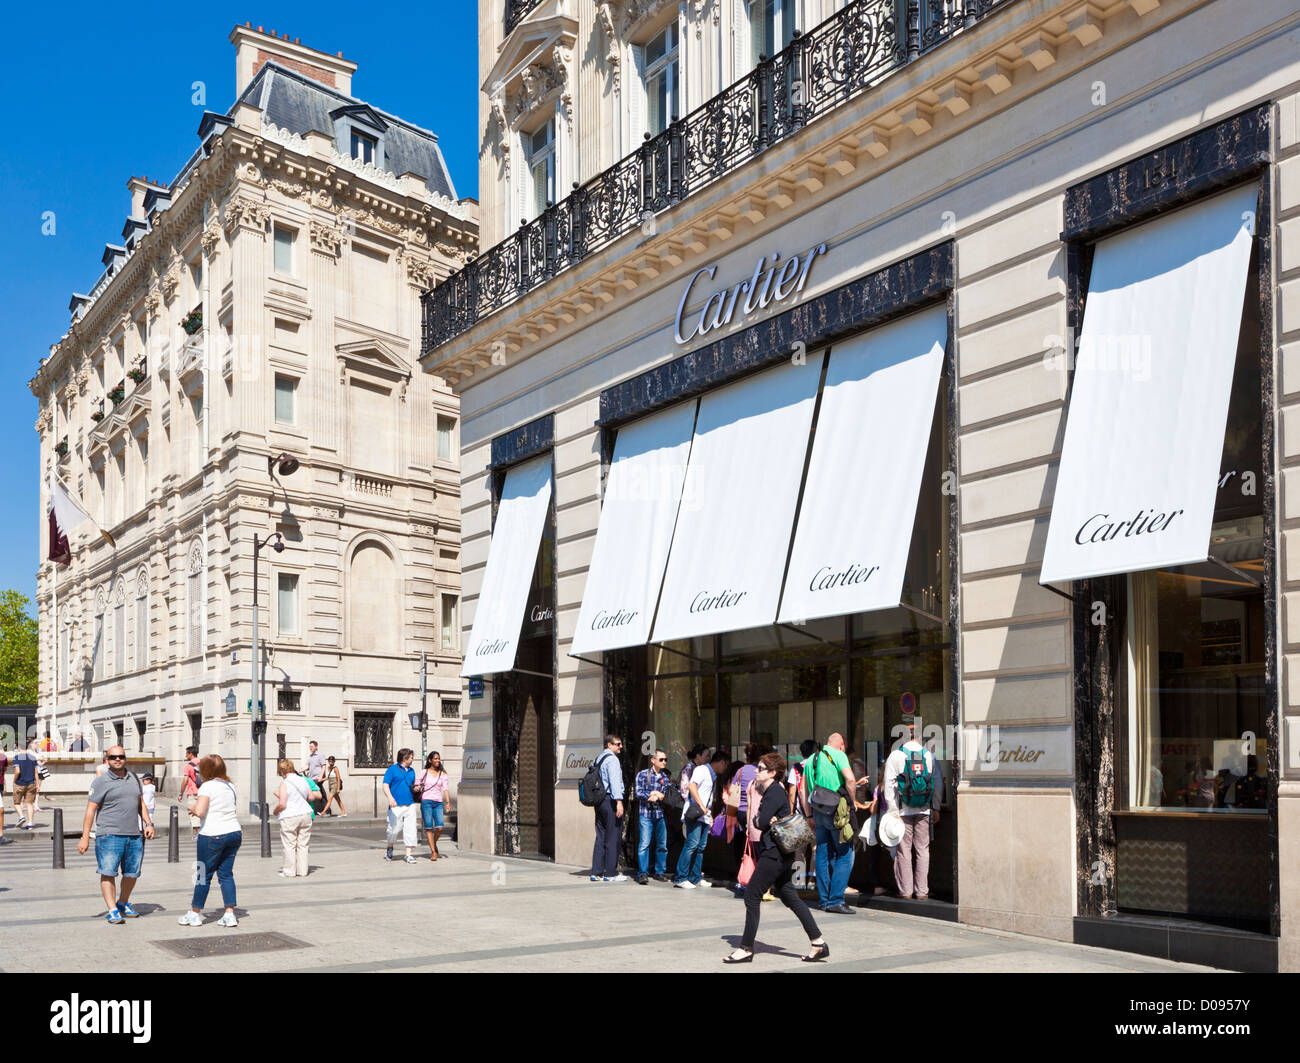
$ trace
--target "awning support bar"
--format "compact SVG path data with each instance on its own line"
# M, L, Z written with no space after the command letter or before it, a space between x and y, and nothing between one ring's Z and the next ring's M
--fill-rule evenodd
M827 645L833 646L837 646L840 644L831 642L809 632L802 630L800 626L784 623L778 623L776 626L805 636Z
M1058 589L1050 584L1042 583L1041 586L1053 593L1073 603L1077 604L1077 599L1072 595Z
M602 668L606 666L606 662L602 661L598 661L581 655L572 653L571 652L566 655L568 656L588 664L594 665Z

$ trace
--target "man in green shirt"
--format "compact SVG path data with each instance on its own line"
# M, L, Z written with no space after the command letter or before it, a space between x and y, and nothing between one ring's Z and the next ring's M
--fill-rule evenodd
M830 735L824 747L803 764L801 797L805 810L812 810L816 841L816 881L821 909L834 914L855 914L855 910L844 903L844 893L850 877L854 860L852 837L845 841L841 840L841 829L834 826L834 813L821 811L811 805L810 799L818 787L840 793L860 809L866 807L854 800L857 784L847 757L845 740L840 733Z

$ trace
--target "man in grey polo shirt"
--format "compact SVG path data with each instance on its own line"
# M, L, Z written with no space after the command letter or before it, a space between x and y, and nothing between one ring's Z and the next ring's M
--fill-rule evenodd
M96 829L95 849L102 894L108 909L106 919L109 924L121 924L126 917L136 918L139 914L128 902L141 870L144 838L154 838L153 822L144 800L140 780L126 769L126 755L122 746L116 744L106 752L107 771L97 776L91 784L78 852L84 855L89 847L92 824ZM121 873L121 900L117 899L116 877Z

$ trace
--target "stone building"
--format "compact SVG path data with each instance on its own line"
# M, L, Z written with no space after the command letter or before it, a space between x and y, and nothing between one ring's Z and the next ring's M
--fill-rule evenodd
M885 859L860 857L853 876L865 903L1026 933L1250 969L1300 969L1300 647L1296 405L1300 371L1300 10L1280 0L479 0L484 252L426 296L422 364L461 397L466 674L486 680L467 720L461 844L588 864L594 821L574 790L608 730L623 735L627 780L659 744L676 772L693 742L736 749L752 739L792 755L802 740L840 730L869 775L917 719L948 783L931 851L930 900L871 895L897 886ZM705 857L720 878L735 873L725 846Z
M204 112L193 156L171 182L133 177L122 239L105 246L104 271L88 294L72 296L70 326L32 380L41 438L40 713L44 726L164 756L174 772L189 743L225 757L243 794L249 792L255 538L272 541L256 560L269 777L278 753L301 759L309 737L345 765L348 808L371 806L381 772L398 746L423 744L409 717L419 710L421 654L427 655L428 740L458 771L462 728L459 634L458 400L441 379L418 371L419 293L465 260L477 241L476 203L457 198L435 135L352 95L355 63L245 24L235 28L236 100L226 113ZM49 563L45 508L57 477L116 541L115 547L84 527L74 535L68 567Z

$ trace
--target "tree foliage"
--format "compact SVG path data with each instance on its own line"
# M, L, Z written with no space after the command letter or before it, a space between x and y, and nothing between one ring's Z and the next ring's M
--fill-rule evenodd
M31 602L26 596L12 589L0 591L0 705L33 705L37 703L39 667L38 638L38 622L27 613Z

